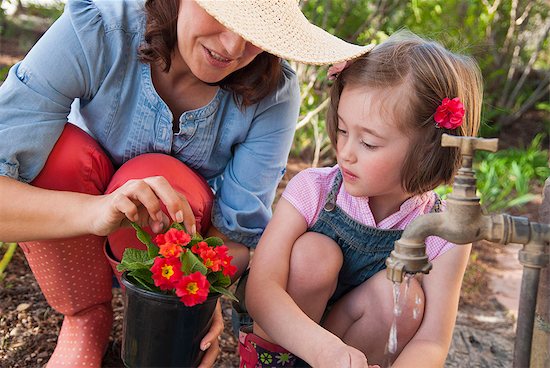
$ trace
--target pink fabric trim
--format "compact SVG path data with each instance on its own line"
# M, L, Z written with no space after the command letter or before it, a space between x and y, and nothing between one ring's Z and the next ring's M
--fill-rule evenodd
M337 164L333 167L325 168L312 168L304 170L291 179L282 195L288 201L300 212L310 228L315 223L323 206L339 168ZM347 193L342 185L337 197L337 205L351 217L360 223L382 229L403 229L414 219L420 215L430 212L435 203L435 197L432 191L410 198L402 204L399 211L382 220L379 224L376 224L371 210L370 210L368 197L353 197ZM456 245L438 237L432 236L426 239L426 253L431 261ZM444 201L441 208L445 209Z

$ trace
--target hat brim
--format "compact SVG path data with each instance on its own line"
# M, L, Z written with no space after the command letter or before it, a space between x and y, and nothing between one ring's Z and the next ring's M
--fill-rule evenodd
M371 50L375 45L360 46L346 42L318 27L310 23L301 11L296 0L241 0L237 1L225 0L195 0L202 8L228 29L238 34L246 40L265 51L282 58L303 63L317 65L332 64L353 59Z

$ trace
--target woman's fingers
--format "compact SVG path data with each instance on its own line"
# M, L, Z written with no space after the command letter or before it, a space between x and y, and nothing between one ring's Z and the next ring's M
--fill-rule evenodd
M223 331L224 327L220 301L218 299L215 311L214 311L212 324L209 331L204 337L201 342L201 350L205 350L216 341Z
M149 216L156 221L162 221L162 213L159 198L151 187L145 180L130 180L117 190L126 196L137 205L141 205L146 208Z
M182 222L189 233L195 234L195 218L190 205L185 196L177 192L168 182L165 178L159 176L150 178L130 180L110 194L98 199L93 222L91 226L93 233L99 235L107 235L122 226L128 225L128 221L136 222L141 226L149 225L155 233L159 233L173 221ZM161 210L163 203L167 210L168 215Z
M127 218L131 221L139 221L139 210L137 205L125 195L121 193L117 193L113 199L113 203L115 210L123 214Z
M183 222L186 230L192 234L194 233L195 225L195 218L193 212L189 203L184 195L174 190L167 180L164 177L158 176L157 177L145 178L144 182L148 184L165 206L172 220L179 222Z
M200 364L199 368L211 367L214 363L219 352L219 343L218 339L223 331L224 327L221 306L220 302L218 299L216 306L213 316L213 320L210 329L201 342L200 349L206 352Z
M182 201L183 209L178 211L176 214L176 221L183 222L186 229L191 235L194 235L196 231L196 226L195 222L196 220L193 212L189 203L184 195L180 193L177 193Z
M218 340L216 339L208 349L207 349L205 354L198 368L209 368L213 366L220 351L219 344Z

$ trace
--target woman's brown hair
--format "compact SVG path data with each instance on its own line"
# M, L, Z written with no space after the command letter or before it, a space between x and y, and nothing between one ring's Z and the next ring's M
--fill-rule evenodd
M449 184L460 165L460 154L457 148L440 147L442 133L463 136L476 136L480 125L482 97L482 78L478 65L472 58L450 52L438 43L424 39L406 31L401 31L376 47L369 53L357 59L338 76L331 90L331 102L328 113L327 128L332 144L336 147L338 120L337 110L341 93L345 87L382 89L391 88L406 88L408 99L396 107L398 111L394 115L400 128L412 137L409 150L401 170L403 189L411 194L421 194L442 184ZM460 127L452 130L436 127L433 117L436 110L446 96L451 99L457 96L464 105L465 111L463 123Z
M179 10L180 0L147 0L145 4L146 20L145 41L138 50L138 55L141 61L148 63L154 63L160 61L164 64L163 72L169 72L171 65L171 58L177 43L177 18ZM282 67L279 58L266 52L262 52L247 66L232 73L224 79L217 83L221 88L232 91L236 100L243 106L248 106L258 102L277 89L282 73Z

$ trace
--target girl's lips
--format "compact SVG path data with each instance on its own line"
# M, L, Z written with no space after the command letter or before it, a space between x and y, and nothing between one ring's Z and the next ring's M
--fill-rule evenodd
M226 58L203 46L203 50L206 58L210 65L211 65L218 68L225 68L229 66L233 61L234 60Z
M358 177L351 172L343 168L342 173L345 179L349 181L353 181L358 179Z

